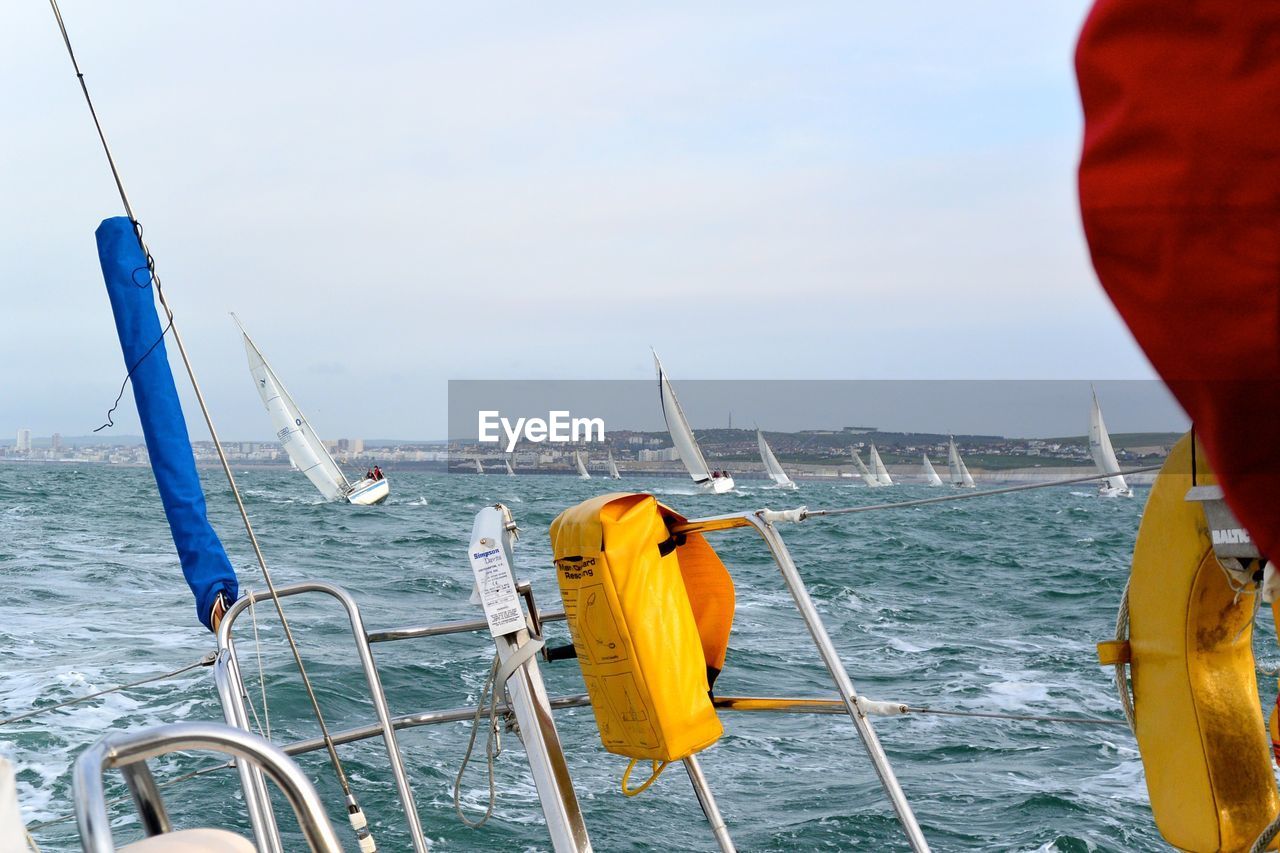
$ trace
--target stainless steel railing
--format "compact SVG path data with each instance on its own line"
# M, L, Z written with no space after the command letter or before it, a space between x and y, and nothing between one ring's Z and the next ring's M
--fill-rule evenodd
M230 755L266 774L278 786L293 809L311 853L341 853L342 849L317 793L305 775L282 750L257 735L232 727L206 723L178 723L126 734L108 735L87 749L77 760L73 782L78 827L84 853L113 853L115 846L107 813L102 773L113 768L122 770L147 837L172 831L168 814L146 761L176 751L207 750Z
M706 534L748 527L754 529L768 547L838 693L836 698L803 698L717 697L718 710L761 712L844 714L850 718L913 851L929 851L929 846L869 718L859 705L859 696L776 525L805 519L804 509L776 513L767 509L691 520L673 532ZM327 583L309 582L278 588L282 599L312 592L327 595L340 602L348 614L356 649L378 717L377 722L332 733L334 743L343 744L379 736L383 737L416 853L425 851L426 844L395 734L402 729L472 719L476 707L443 708L396 716L390 715L371 649L372 644L488 630L484 618L372 631L365 630L355 601L344 589ZM543 807L556 850L587 851L590 845L551 719L551 711L590 704L585 694L549 698L533 661L519 680L513 677L512 706L500 705L502 711L529 717L520 721L522 738L532 737L531 766L539 791L559 789L560 808ZM241 598L226 614L219 632L219 655L215 671L227 721L248 730L248 710L231 630L251 600L267 599L269 592ZM283 853L261 771L242 765L242 782L260 849L266 853ZM722 850L734 849L697 762L685 767ZM542 623L564 620L563 611L540 612L528 583L517 586L525 601L531 633L540 635ZM324 747L322 739L316 738L288 744L283 750L293 756Z

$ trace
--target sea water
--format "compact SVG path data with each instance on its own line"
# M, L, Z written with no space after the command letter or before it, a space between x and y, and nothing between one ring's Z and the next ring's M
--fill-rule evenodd
M1110 671L1097 665L1094 642L1110 637L1147 489L1132 499L1104 499L1080 485L809 521L781 530L856 686L868 697L942 709L1121 719ZM149 470L114 466L13 464L0 466L0 718L178 668L213 649L213 637L197 623ZM283 469L236 471L242 494L277 584L322 578L353 593L369 630L479 617L465 552L475 511L498 501L510 506L520 527L516 574L531 581L541 608L559 609L547 527L561 509L608 490L650 491L688 517L760 508L836 507L953 493L918 485L872 490L850 482L804 483L793 493L744 479L730 495L700 495L683 480L431 474L390 470L392 498L371 509L322 502L303 476ZM1134 739L1125 726L907 715L873 722L934 850L1159 850ZM725 713L725 735L700 760L740 850L901 850L903 838L852 725L844 717ZM0 752L15 762L25 817L45 851L79 850L71 812L71 768L78 753L102 735L175 721L223 719L209 668L0 728ZM715 688L720 695L831 696L834 690L772 559L755 533L742 529L711 537L737 583L737 611L725 670ZM625 760L602 750L589 708L558 712L556 720L591 838L597 850L714 850L714 843L682 768L673 765L648 792L629 800L618 791ZM481 830L464 828L454 813L452 788L470 730L467 722L406 730L398 736L431 846L441 850L546 850L550 847L519 740L508 732L496 764L498 796L493 817ZM377 645L375 652L393 715L475 703L494 650L478 633ZM343 612L325 597L287 599L286 608L329 724L336 730L374 721ZM265 603L243 616L236 625L244 677L259 718L279 743L318 734L272 608ZM382 743L376 739L338 748L382 851L410 850ZM175 824L248 828L235 772L219 771L164 789ZM204 472L211 515L246 589L264 588L221 472ZM321 750L299 758L330 806L340 837L354 850L334 776ZM487 802L482 736L462 789L464 807L476 818ZM552 695L584 691L575 662L541 665ZM217 762L213 756L192 754L153 761L158 781ZM110 809L121 842L140 834L130 804ZM569 642L563 623L546 627L550 644ZM1256 641L1263 657L1276 657L1271 634ZM291 850L303 845L286 818ZM125 790L113 773L109 793Z

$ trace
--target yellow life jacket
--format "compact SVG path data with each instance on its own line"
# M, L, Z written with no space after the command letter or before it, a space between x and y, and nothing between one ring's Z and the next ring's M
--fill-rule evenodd
M1136 733L1156 825L1166 840L1179 849L1200 853L1247 850L1280 809L1268 737L1261 711L1252 646L1252 624L1257 590L1238 594L1215 555L1202 506L1185 498L1194 478L1199 486L1216 483L1208 464L1187 435L1175 445L1153 486L1138 530L1129 585L1129 640L1098 644L1103 664L1130 663Z
M723 564L701 534L673 537L669 528L686 520L648 495L616 493L594 498L562 512L551 525L550 532L558 581L570 630L603 745L609 752L662 763L682 759L716 742L723 730L710 699L710 684L723 667L734 610L734 587Z

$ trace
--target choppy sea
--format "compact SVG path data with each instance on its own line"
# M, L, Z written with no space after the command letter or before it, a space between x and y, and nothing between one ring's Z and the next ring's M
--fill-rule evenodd
M1089 486L1070 486L914 508L812 520L782 531L858 689L867 696L941 709L1120 718L1109 672L1097 666L1093 643L1110 635L1147 489L1132 499L1100 499ZM177 668L212 650L213 638L197 623L148 469L102 466L0 465L0 718ZM443 475L390 471L392 498L372 509L322 503L304 478L283 469L236 473L276 582L325 579L352 591L371 630L477 617L465 551L475 511L498 500L510 505L523 532L516 552L517 574L532 581L541 607L559 610L547 530L559 510L605 490L649 490L689 517L771 506L833 507L937 495L922 485L873 490L846 483L806 483L790 494L744 480L734 495L700 496L680 480ZM1134 740L1123 726L913 716L876 720L877 730L935 850L1081 851L1159 849ZM725 736L700 759L740 850L892 850L905 844L851 724L844 717L725 714ZM200 668L174 679L0 727L0 752L17 764L21 806L43 851L79 850L71 814L70 770L77 753L104 733L181 720L222 720L210 670ZM737 530L712 539L737 582L737 614L719 694L823 696L832 688L775 566L755 534ZM596 850L714 850L714 844L683 771L672 767L649 792L630 800L618 793L625 760L603 751L587 708L556 716L589 831ZM549 850L535 793L518 741L509 735L497 762L498 796L494 818L480 830L467 829L455 817L451 789L470 728L460 723L404 731L400 737L424 825L436 850ZM394 714L473 703L486 675L493 646L474 634L378 645L374 648ZM340 609L293 598L286 605L330 724L341 729L374 719ZM317 734L273 613L259 606L260 671L248 618L238 624L245 678L255 701L265 681L272 737L280 743ZM375 740L339 748L382 851L409 850L381 743ZM175 824L248 828L236 776L223 770L165 789ZM246 589L263 586L220 472L205 471L211 514ZM300 758L332 807L339 834L354 849L323 752ZM542 665L553 695L584 690L574 661ZM193 754L153 762L159 781L216 762ZM464 802L479 812L488 797L480 760L467 775ZM131 805L111 808L120 842L139 836ZM550 643L568 642L563 623L548 626ZM1270 635L1257 641L1263 657L1276 657Z

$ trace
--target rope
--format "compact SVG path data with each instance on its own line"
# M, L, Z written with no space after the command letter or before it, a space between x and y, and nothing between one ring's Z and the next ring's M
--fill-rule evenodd
M632 758L623 774L620 785L622 793L627 797L635 797L642 793L654 784L662 773L671 762L651 759L651 774L649 778L636 788L630 788L628 784L630 776L639 759Z
M496 655L478 699L467 748L455 780L453 792L455 810L464 824L471 828L478 828L484 825L492 815L496 801L494 760L501 751L500 730L498 723L498 694L506 692L506 685L511 676L544 648L544 641L538 638L531 638L512 651L505 663ZM461 788L463 776L472 756L486 698L489 697L490 707L489 733L486 742L486 757L489 792L489 801L484 815L476 822L469 820L463 812L461 805ZM505 700L504 704L509 714L510 702Z
M333 741L274 583L210 413L159 278L156 274L154 259L145 242L99 120L82 73L74 54L69 36L56 0L49 1L92 117L127 216L132 221L159 301L165 312L175 342L238 509L249 540L282 624L283 631L302 680L338 781L345 796L349 821L358 838L363 853L374 853L376 847L367 828L367 822L355 797Z
M1024 484L907 501L831 509L806 510L804 517L832 516L920 506L1053 487L1096 481L1116 476L1124 476L1160 470L1163 465L1151 465L1120 471L1115 471L1037 483Z
M1121 662L1115 666L1115 679L1122 709L1126 720L1132 732L1136 735L1136 727L1135 706L1129 678L1129 664ZM1115 636L1116 640L1123 642L1129 642L1129 597L1130 587L1127 579L1117 614Z
M33 853L41 853L41 851L35 840L32 836L29 828L24 827L24 831L26 842Z
M495 655L488 675L479 695L467 747L454 783L453 798L456 813L461 821L470 828L480 828L490 819L496 804L494 761L501 749L499 728L497 722L497 701L498 689L495 683L499 667L499 657ZM461 789L463 777L472 755L485 706L485 698L489 696L489 730L486 742L486 758L489 794L487 807L483 816L477 821L470 820L461 809Z
M82 703L113 693L172 678L201 666L211 666L215 660L215 655L211 653L194 662L166 673L149 677L133 682L102 690L80 697L64 701L0 720L0 726L11 724L62 708Z
M1249 853L1264 853L1278 833L1280 835L1280 817L1276 817L1261 833L1250 848Z

